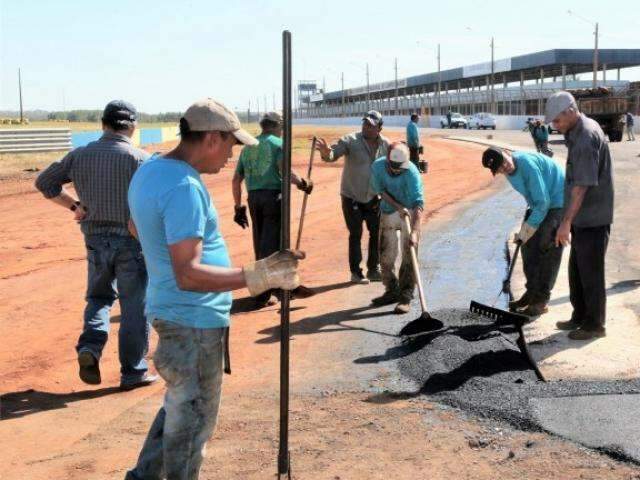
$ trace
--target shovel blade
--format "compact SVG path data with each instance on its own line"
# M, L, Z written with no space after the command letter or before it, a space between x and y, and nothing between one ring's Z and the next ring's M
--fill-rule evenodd
M403 327L400 332L400 336L404 336L415 335L420 333L436 331L442 329L444 325L442 322L432 317L427 313L425 312L418 318L410 322Z

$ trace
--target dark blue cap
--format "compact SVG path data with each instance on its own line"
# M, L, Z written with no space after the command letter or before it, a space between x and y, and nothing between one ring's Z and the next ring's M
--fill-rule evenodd
M103 112L102 121L109 124L114 124L124 126L133 124L137 118L137 111L131 103L121 100L113 100L107 104Z

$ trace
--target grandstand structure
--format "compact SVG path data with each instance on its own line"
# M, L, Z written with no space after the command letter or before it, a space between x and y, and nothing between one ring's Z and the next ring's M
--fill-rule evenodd
M553 49L544 51L419 75L331 92L318 91L314 93L305 92L305 102L298 102L297 117L302 118L345 117L357 116L371 109L375 109L386 115L405 115L416 112L428 115L443 115L449 110L468 115L478 112L488 112L497 115L539 115L543 113L545 99L556 91L563 89L573 90L592 87L592 79L582 81L578 75L594 72L594 49ZM597 86L605 86L623 95L631 95L636 115L640 112L640 87L620 78L622 69L640 66L640 49L598 49L598 63Z

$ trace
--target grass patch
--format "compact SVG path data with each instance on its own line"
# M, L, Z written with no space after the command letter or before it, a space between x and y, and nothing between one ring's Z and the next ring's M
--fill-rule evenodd
M70 129L74 132L81 131L99 131L103 128L100 122L78 122L56 121L34 121L27 125L12 125L0 124L0 129L22 129L45 128L61 128ZM172 122L167 122L165 123L142 123L138 124L138 129L143 128L155 128L176 126L176 124Z
M44 169L51 163L62 158L68 152L62 151L55 151L53 152L7 153L0 153L0 178L5 178L14 176L26 172L38 171Z

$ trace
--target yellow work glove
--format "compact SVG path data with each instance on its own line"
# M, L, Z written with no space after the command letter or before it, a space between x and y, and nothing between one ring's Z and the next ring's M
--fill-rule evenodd
M292 290L298 287L300 283L297 271L298 260L304 258L304 254L301 252L283 251L285 252L277 252L268 257L246 265L243 270L247 287L251 296L255 296L263 292L271 289L278 288L285 290Z

